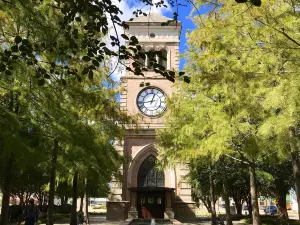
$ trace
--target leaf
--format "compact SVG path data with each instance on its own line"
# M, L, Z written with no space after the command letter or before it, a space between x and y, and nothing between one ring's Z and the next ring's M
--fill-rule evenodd
M123 28L127 30L129 29L129 25L127 23L123 21L122 24Z
M46 79L50 79L50 75L48 74L44 74L44 78Z
M12 55L12 60L17 60L18 58L18 56L16 55Z
M82 83L80 82L82 82L82 78L81 77L77 75L76 77L78 82Z
M75 19L77 22L81 22L81 20L82 22L81 17L75 17Z
M15 39L15 43L18 44L22 41L22 38L20 36L16 36Z
M38 86L43 86L45 84L45 80L44 79L40 79L39 81L38 79Z
M129 37L127 35L123 34L121 34L122 38L126 40L129 40Z
M250 0L251 3L255 6L260 7L262 3L261 4L261 0Z
M188 83L190 83L191 79L189 78L191 77L185 76L183 77L185 82Z
M96 65L94 66L99 67L100 65L98 61L96 60L92 60L93 65Z
M84 56L83 55L82 60L87 62L91 60L92 59L88 56Z
M65 85L66 87L67 83L65 79L61 79L61 82L64 87Z
M2 72L6 70L6 66L2 63L0 65L0 72Z
M133 46L134 45L135 45L139 43L137 38L135 36L131 36L130 39L130 40Z
M170 71L168 72L170 76L174 77L175 76L175 72L174 71Z
M84 75L88 73L89 72L89 68L87 67L83 69L82 74L84 74Z
M28 45L29 43L30 42L26 39L23 39L22 41L22 45Z
M17 45L13 45L12 47L11 45L11 51L14 52L18 52L18 46Z
M93 71L91 70L90 69L88 75L89 79L93 80Z

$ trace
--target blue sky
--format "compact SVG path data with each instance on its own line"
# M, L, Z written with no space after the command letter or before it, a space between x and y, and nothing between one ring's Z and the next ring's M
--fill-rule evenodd
M182 24L182 28L180 40L181 40L180 44L180 48L179 50L181 54L184 53L187 48L187 45L186 34L188 30L192 30L195 29L195 26L192 20L192 14L191 16L192 9L192 5L188 3L187 4L189 5L185 6L180 6L178 10L179 14L179 20ZM200 9L198 10L200 14L204 14L208 12L210 9L207 7L200 7ZM164 11L161 13L165 16L173 18L173 12L171 11ZM184 65L184 60L182 57L180 63L180 68L178 69L182 70ZM194 12L193 15L197 15L197 12Z

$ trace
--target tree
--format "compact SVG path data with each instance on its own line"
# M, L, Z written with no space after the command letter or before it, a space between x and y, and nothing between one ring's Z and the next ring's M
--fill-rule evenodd
M231 165L229 161L223 158L214 162L213 165L210 161L208 157L200 157L195 159L190 162L190 169L189 178L193 188L193 197L197 204L200 199L212 216L212 222L216 221L216 215L215 204L218 198L218 197L222 196L223 200L225 201L226 221L227 224L232 224L231 214L230 207L230 201L229 197L231 196L230 189L230 184L228 181L229 177L233 179L231 175L228 170Z
M230 196L234 201L236 209L238 215L242 215L242 206L244 202L246 202L248 206L250 214L251 212L249 203L250 187L249 180L250 182L249 173L247 170L247 166L239 161L231 160L231 163L229 167L229 172L227 172L228 177L229 191Z
M139 59L145 59L146 55L143 52L136 37L128 37L124 34L118 33L118 28L126 29L130 28L127 23L119 18L123 12L111 0L103 2L98 0L94 1L87 0L79 1L58 1L52 0L42 1L28 0L30 1L9 0L0 2L1 13L2 15L1 25L3 37L0 39L9 47L6 51L6 57L1 59L1 71L9 74L15 69L9 65L14 62L25 63L35 71L39 80L39 84L43 85L48 77L54 74L63 74L73 77L80 81L83 75L92 78L97 68L109 58L114 57L117 59L117 63L109 74L115 72L119 64L123 64L127 70L131 71L136 75L142 75L146 68L139 63ZM146 54L153 64L154 70L174 82L174 71L168 71L155 60L156 55L163 56L159 51L154 54ZM84 53L80 57L82 62L86 65L82 70L78 70L70 64L66 69L64 64L56 65L56 61L68 62L78 58L77 52ZM143 0L140 2L152 7L167 7L164 1L154 3L149 0ZM113 26L114 33L109 35L108 39L112 46L109 46L104 36L108 35L111 23ZM147 14L138 8L134 13L135 16ZM131 67L126 66L123 62L130 59L134 62ZM121 44L121 40L129 41L130 47ZM17 29L11 26L10 22L17 23ZM52 58L42 57L46 55L52 55ZM61 77L61 82L66 83L65 79ZM36 60L41 57L43 60ZM174 14L175 19L178 17Z
M193 198L198 205L200 200L204 205L209 213L216 213L214 207L217 200L221 195L222 191L222 184L220 179L216 176L219 171L211 170L210 164L208 163L207 158L200 158L192 160L189 165L190 172L188 178L192 185L192 190ZM213 179L213 187L211 187L210 178L211 176ZM212 188L214 191L214 193L211 193ZM212 201L213 198L213 203Z
M288 220L288 214L286 206L286 196L293 187L293 176L291 172L292 166L291 160L286 160L280 161L279 157L274 157L266 161L260 165L261 172L264 176L259 177L259 184L260 182L259 188L262 195L272 197L276 199L276 204L278 208L279 214L280 217L285 220Z
M222 154L237 154L248 164L252 188L255 188L256 180L257 159L267 153L279 152L283 155L289 152L293 158L294 174L297 190L299 153L297 146L298 139L296 129L298 122L298 70L299 66L295 60L298 56L298 35L297 31L291 28L291 23L297 23L299 15L295 11L295 3L287 1L267 1L263 2L260 8L252 7L242 4L233 7L226 1L220 1L218 7L213 7L213 12L200 18L195 17L197 27L189 36L189 51L185 54L187 61L185 69L191 79L190 85L178 82L179 93L172 98L169 105L170 113L167 122L167 128L164 132L164 139L160 138L162 146L168 146L164 143L167 136L175 145L172 150L167 152L171 155L174 150L181 150L182 154L198 154L194 150L199 150L199 154L209 153L218 156ZM260 224L257 203L256 190L252 189L253 219L254 224ZM173 153L176 157L180 153Z

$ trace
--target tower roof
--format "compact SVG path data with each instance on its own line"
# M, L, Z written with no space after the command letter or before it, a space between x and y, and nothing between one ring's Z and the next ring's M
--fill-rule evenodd
M157 22L161 22L159 23L170 21L168 20L172 20L172 19L159 14L160 13L151 13L146 16L140 16L135 18L131 21L129 22L151 22L149 23Z
M127 21L128 24L133 25L142 26L146 24L146 23L152 25L159 25L160 27L161 23L169 22L167 21L173 20L173 19L162 15L158 13L150 13L146 16L140 16L135 18L131 21ZM176 22L172 22L168 24L170 25L169 26L175 25L178 26L178 25L181 26L181 24L180 22L174 23Z

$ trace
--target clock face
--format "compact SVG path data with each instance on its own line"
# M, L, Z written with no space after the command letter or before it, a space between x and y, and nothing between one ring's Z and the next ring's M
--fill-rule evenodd
M165 95L160 89L152 87L144 89L138 94L137 99L137 103L138 107L142 113L148 116L157 116L159 115L166 110L165 99Z

